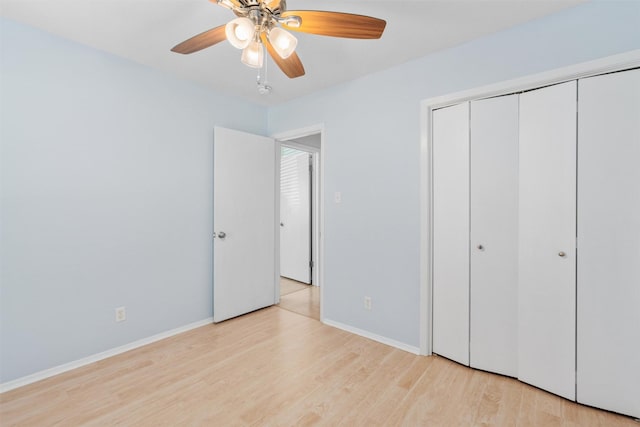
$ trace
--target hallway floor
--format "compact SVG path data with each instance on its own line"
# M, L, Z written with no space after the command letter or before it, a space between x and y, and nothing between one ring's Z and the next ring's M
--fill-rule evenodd
M320 320L320 290L318 286L309 285L283 277L281 277L280 285L281 293L279 307L286 310L314 319Z

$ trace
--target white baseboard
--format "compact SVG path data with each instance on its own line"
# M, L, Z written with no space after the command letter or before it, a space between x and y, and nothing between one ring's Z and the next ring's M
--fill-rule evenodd
M74 361L38 372L10 381L0 384L0 394L44 379L81 367L146 345L190 330L213 323L213 318L210 317L205 319L180 327L145 338L114 348Z
M328 319L323 319L323 323L333 327L367 338L414 354L421 355L419 347L412 346L392 339L363 330Z

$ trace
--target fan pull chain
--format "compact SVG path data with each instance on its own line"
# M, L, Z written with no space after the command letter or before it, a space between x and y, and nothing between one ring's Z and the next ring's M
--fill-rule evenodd
M272 87L268 84L267 75L268 67L267 65L269 61L268 57L266 57L264 63L263 68L264 66L264 78L262 82L261 81L260 71L258 74L257 79L258 90L259 94L264 95L268 95L272 92Z

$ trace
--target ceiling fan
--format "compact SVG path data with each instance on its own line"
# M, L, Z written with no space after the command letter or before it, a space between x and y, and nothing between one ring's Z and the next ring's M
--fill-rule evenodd
M237 17L228 23L206 31L188 39L172 48L173 52L189 54L214 45L226 39L235 47L242 50L241 62L251 67L261 68L264 61L264 46L279 68L290 78L302 77L306 72L295 50L298 40L284 29L307 33L337 37L360 39L380 39L386 25L386 21L368 16L330 11L294 10L290 11L286 10L286 0L209 0L232 11Z

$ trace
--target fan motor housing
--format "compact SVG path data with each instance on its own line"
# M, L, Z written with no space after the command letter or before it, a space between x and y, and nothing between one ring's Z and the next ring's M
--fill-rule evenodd
M282 11L283 13L286 9L286 0L239 0L239 3L245 8L251 8L258 7L264 10L269 11L273 15L279 16Z

